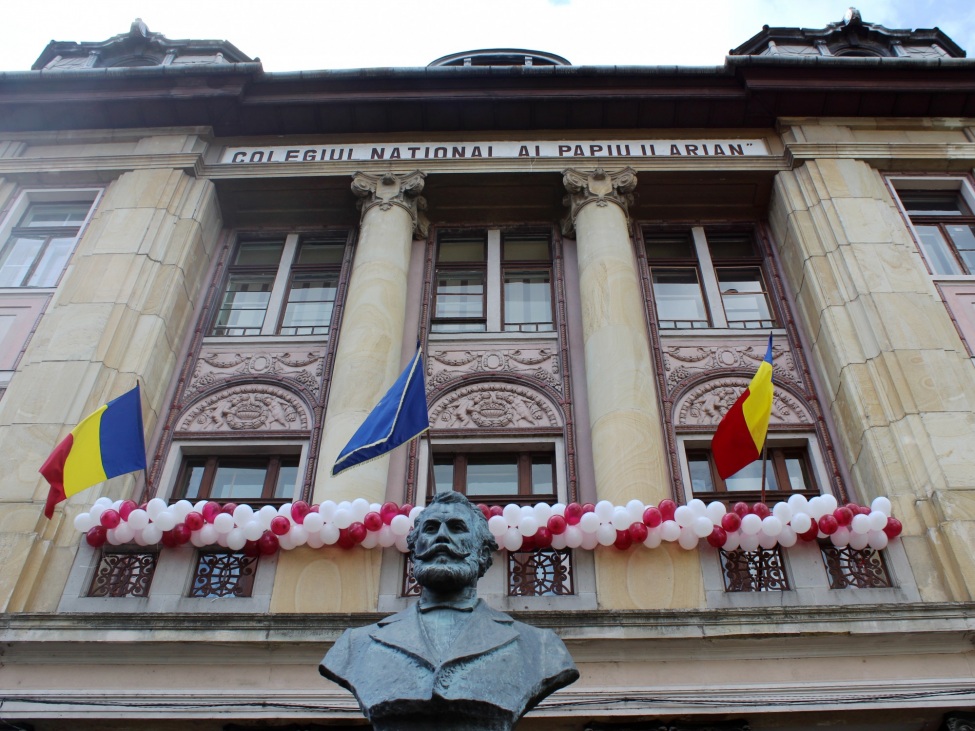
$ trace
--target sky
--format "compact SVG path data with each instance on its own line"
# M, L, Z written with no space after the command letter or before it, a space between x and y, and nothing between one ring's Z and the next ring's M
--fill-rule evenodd
M269 0L46 0L38 3L2 0L6 6L0 33L0 71L28 70L49 41L100 41L127 31L135 18L140 16L150 29L173 39L225 39L251 57L260 57L266 71L282 71L399 66L424 66L434 59L455 52L484 48L515 47L555 52L577 65L721 65L728 50L758 33L763 25L820 28L843 17L850 0ZM940 28L971 55L975 55L975 2L971 0L860 0L856 4L864 20L891 28Z

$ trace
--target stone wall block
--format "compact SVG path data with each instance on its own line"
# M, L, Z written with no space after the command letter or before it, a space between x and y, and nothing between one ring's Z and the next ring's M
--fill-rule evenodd
M305 547L279 554L270 609L271 613L334 613L373 612L378 610L378 592L382 550L354 549L350 551L314 550Z
M875 332L882 328L888 340L884 349L912 350L917 349L927 350L948 348L964 353L964 347L942 303L929 295L902 291L898 292L878 292L870 295L869 300L874 308L870 318L876 323Z
M0 427L0 440L7 446L0 454L0 469L6 477L3 491L0 495L0 503L5 504L31 501L36 491L37 483L44 481L37 471L57 443L64 435L60 424L7 424ZM12 390L8 395L13 395Z
M35 335L36 342L31 344L29 363L36 363L39 357L60 361L89 361L94 359L101 338L109 321L113 305L109 303L75 304L69 308L54 308L45 315Z
M954 569L952 559L946 552L944 546L936 542L937 537L927 535L913 536L903 536L899 538L903 543L922 601L931 602L957 601L961 594L960 587L962 582L958 571Z
M161 226L173 224L171 214L151 208L108 210L99 215L97 227L86 232L78 246L78 252L82 254L95 253L119 253L124 254L147 253L148 246L145 241L151 240Z
M159 209L167 210L187 183L188 178L180 170L164 169L148 169L125 172L107 190L101 207L105 210L117 210L147 208L152 210Z
M975 484L975 413L969 412L935 413L928 412L920 415L925 429L930 438L936 460L945 477L949 489L971 489Z
M12 533L2 532L0 536L0 556L3 556L3 569L0 573L0 611L5 612L22 611L23 603L23 588L18 592L18 586L22 584L24 573L30 564L32 551L36 541L36 533Z
M623 552L612 549L595 550L596 578L600 609L637 610L698 608L705 605L704 589L700 561L707 558L706 552L698 550L687 551L674 544L665 543L653 550L637 549Z

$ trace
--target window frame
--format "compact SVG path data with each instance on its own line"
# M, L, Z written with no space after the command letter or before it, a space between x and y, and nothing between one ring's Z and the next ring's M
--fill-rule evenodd
M300 455L292 454L246 455L233 453L184 456L181 463L174 490L173 500L187 499L194 503L201 500L214 501L222 503L247 501L258 502L262 505L280 505L293 500L294 489L291 497L286 495L279 497L274 494L278 483L280 472L283 467L294 466L299 477ZM242 463L236 467L262 467L265 471L262 495L253 498L213 497L214 481L218 471L223 465L219 464L223 460L231 460ZM191 497L186 495L193 469L200 464L204 467L197 494Z
M533 504L539 502L556 502L557 488L557 462L554 448L550 449L531 448L507 451L497 451L457 450L447 451L434 449L434 465L445 456L452 456L452 468L453 482L450 488L455 491L468 496L473 501L488 504ZM513 494L501 493L468 495L467 471L472 456L487 455L502 457L514 456L517 473L517 492ZM533 458L544 455L551 458L551 476L552 492L538 493L533 490ZM434 497L429 491L431 486L428 482L427 501Z

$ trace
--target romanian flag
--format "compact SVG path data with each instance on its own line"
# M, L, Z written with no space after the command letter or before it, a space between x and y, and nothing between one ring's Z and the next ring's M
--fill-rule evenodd
M132 390L102 406L78 424L53 451L39 471L51 485L44 512L47 518L53 518L54 506L80 491L113 477L146 468L146 454L144 441L140 391L138 384Z
M401 375L370 413L348 443L339 454L332 471L333 476L352 467L372 460L387 453L425 432L429 429L428 411L424 384L422 356L418 345L417 353Z
M726 479L760 457L766 439L773 399L772 372L772 337L770 334L766 356L749 385L721 420L712 441L712 453L720 478Z

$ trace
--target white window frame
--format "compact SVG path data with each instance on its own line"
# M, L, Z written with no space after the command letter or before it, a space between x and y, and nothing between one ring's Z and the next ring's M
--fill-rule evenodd
M894 194L893 198L910 231L916 246L928 268L932 280L938 282L969 282L975 279L975 274L935 274L935 262L926 249L906 208L900 199L900 191L928 190L933 191L957 191L972 211L975 212L975 192L970 181L966 177L956 176L935 177L901 176L889 176L887 179Z

